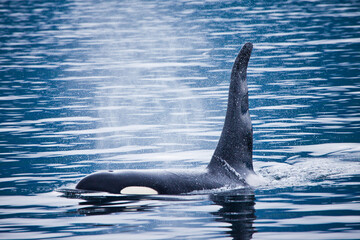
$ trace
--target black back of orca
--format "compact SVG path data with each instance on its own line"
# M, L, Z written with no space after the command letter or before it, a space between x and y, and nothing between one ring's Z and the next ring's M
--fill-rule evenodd
M119 193L124 189L130 187L145 187L150 188L161 194L176 194L187 193L199 190L213 189L228 186L247 185L245 179L248 174L253 172L252 157L252 152L253 138L251 121L249 111L247 82L246 77L248 64L252 50L252 43L246 43L239 52L232 69L228 101L227 111L223 129L217 147L211 160L207 168L202 171L190 171L186 169L182 171L158 170L127 170L112 172L101 172L90 175L84 178L77 184L76 188L85 190L102 191L113 193Z

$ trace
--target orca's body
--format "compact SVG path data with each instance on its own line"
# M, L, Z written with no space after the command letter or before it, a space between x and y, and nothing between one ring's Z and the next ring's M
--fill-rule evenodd
M227 186L248 186L245 179L248 175L253 173L252 156L252 148L253 138L251 121L249 111L247 82L246 80L247 68L252 49L252 43L246 43L240 51L236 59L232 70L227 111L223 129L219 142L212 158L206 169L202 171L190 171L185 169L181 171L161 170L125 170L113 172L101 172L89 175L83 179L77 184L76 188L85 190L102 191L113 193L124 193L124 190L134 187L143 187L151 189L160 194L176 194L187 193L195 191L219 188Z

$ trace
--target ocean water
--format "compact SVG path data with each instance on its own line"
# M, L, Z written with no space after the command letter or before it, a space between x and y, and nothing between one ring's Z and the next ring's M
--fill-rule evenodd
M44 1L0 0L0 239L360 239L360 2L353 0L335 1L201 1L191 0L169 1L112 0L104 1ZM223 189L178 196L129 196L101 193L79 193L71 191L82 177L97 171L123 169L204 168L210 160L221 132L226 109L231 66L240 48L246 42L253 42L254 48L248 70L250 110L254 131L254 168L259 177L254 183L254 189Z

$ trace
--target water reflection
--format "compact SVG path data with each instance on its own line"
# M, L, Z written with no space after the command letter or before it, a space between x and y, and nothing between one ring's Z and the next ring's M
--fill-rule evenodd
M237 191L226 192L218 194L210 195L210 199L216 204L222 207L218 212L214 212L213 215L221 217L216 219L215 221L226 222L231 224L230 230L227 231L230 236L234 239L251 239L253 234L257 230L253 227L253 223L256 218L254 204L255 206L255 198L254 194L249 190L235 190Z
M81 207L76 210L79 215L91 216L112 214L114 213L118 214L136 212L151 212L155 213L157 208L164 208L164 204L169 205L176 204L180 209L183 205L190 204L197 205L199 201L203 202L208 199L220 208L216 211L210 213L216 217L212 219L214 222L225 223L224 228L224 233L233 239L251 239L253 234L257 230L253 227L253 223L256 218L255 213L255 197L253 191L249 189L240 189L204 195L194 196L190 195L178 196L161 196L151 195L147 196L135 195L113 195L88 191L82 191L76 190L64 189L58 191L62 192L62 197L86 200L79 203ZM199 221L200 215L192 219L198 224L209 225L204 217ZM157 224L154 228L161 228L161 224Z

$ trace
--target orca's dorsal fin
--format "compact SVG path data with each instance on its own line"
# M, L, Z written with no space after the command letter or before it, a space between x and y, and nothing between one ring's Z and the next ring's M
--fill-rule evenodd
M249 170L253 171L252 157L253 137L251 121L249 111L248 90L246 77L247 75L247 68L253 46L252 43L246 43L242 48L239 53L232 68L231 79L229 90L228 103L226 116L221 136L213 156L208 166L209 171L216 171L224 165L224 161L241 174L245 170Z

